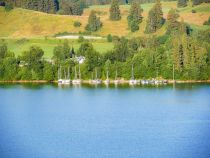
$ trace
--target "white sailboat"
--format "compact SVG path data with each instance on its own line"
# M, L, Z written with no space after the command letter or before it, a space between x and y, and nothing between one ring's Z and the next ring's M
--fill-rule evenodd
M137 84L137 80L134 79L134 75L133 64L132 65L132 76L130 80L129 79L129 84L132 85L133 85Z
M97 73L97 69L95 69L95 79L90 82L93 84L101 84L101 80L99 79L98 78Z

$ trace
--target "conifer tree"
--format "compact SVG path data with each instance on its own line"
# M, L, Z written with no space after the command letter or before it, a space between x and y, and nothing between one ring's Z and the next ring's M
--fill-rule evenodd
M149 13L146 26L145 33L153 33L157 31L157 30L161 28L164 23L163 14L161 5L160 0L156 0L156 3L149 12Z
M177 7L186 7L187 5L187 0L178 0L177 3Z
M92 10L89 16L88 23L86 26L86 30L89 31L94 32L99 30L102 26L102 22L101 22L99 17L97 17L95 11Z
M179 14L177 13L175 9L171 9L168 13L167 18L167 25L168 23L167 28L167 33L169 34L175 32L177 32L178 31L180 26L179 27L180 23L176 20L179 18Z
M121 15L119 5L119 1L117 0L112 0L110 10L109 9L110 13L110 18L109 16L110 20L115 21L117 21L121 19Z
M131 8L129 14L127 18L128 22L128 25L132 32L134 32L138 30L139 30L139 25L142 21L143 18L141 14L142 13L142 9L140 7L138 3L134 2L133 2L131 6Z
M193 0L193 5L198 5L202 3L204 1L202 0Z

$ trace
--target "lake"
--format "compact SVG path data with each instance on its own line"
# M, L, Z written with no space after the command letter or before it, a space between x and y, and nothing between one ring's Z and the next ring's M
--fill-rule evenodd
M70 87L57 87L57 85L50 85L22 84L10 85L0 84L0 157L3 158L210 158L210 84L184 84L170 85L159 87L134 87L124 86L107 88L102 86L96 87L92 86Z

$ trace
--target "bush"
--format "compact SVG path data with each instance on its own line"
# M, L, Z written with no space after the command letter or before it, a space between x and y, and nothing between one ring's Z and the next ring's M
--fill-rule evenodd
M5 7L5 11L8 12L12 10L13 9L13 5L11 4L6 4Z
M77 21L74 22L74 27L80 27L82 25L81 22Z
M79 36L78 41L80 43L84 42L84 40L85 40L83 36Z
M112 42L112 35L110 34L107 35L107 40L108 42Z
M193 8L192 13L196 13L196 9L195 11Z

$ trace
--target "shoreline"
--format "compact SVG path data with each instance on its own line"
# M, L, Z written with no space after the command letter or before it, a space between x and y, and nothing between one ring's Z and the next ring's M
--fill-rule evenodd
M43 83L41 84L48 83L58 83L58 81L54 81L40 80L11 80L7 81L0 81L0 83ZM175 84L176 83L210 83L210 79L208 80L175 80ZM128 84L129 82L129 80L120 80L120 83L118 84ZM90 81L91 80L82 80L82 84L91 84ZM174 82L173 80L167 80L168 85L169 84L173 84ZM114 84L114 80L110 80L110 84ZM103 82L104 81L106 80L102 80L102 84Z

